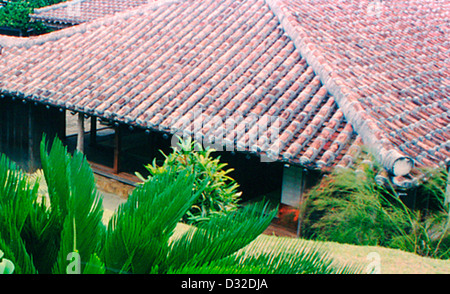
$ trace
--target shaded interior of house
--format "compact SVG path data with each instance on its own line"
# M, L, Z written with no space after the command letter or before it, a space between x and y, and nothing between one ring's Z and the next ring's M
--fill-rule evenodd
M169 154L172 150L172 135L160 132L152 132L137 128L121 125L112 125L99 119L90 117L85 119L84 134L84 152L95 172L133 186L139 180L134 173L138 172L145 177L149 174L144 165L150 164L155 158L157 164L161 165L165 159L163 154ZM237 181L243 194L242 201L248 201L265 196L279 202L282 181L283 165L279 163L261 163L260 158L253 155L230 151L218 151L213 153L215 157L219 156L221 161L227 163L227 168L232 168L231 177ZM78 114L66 112L66 132L65 141L69 151L74 151L77 147L78 135L74 121L78 121Z
M160 166L164 158L162 153L167 154L172 151L172 135L165 133L134 128L124 125L113 125L95 117L90 117L82 115L83 119L83 150L95 173L121 182L130 185L135 185L139 180L134 173L138 172L147 177L149 171L144 167L155 159ZM2 129L0 136L0 152L5 153L14 161L25 170L32 172L40 167L40 146L44 133L49 145L55 136L63 140L71 153L79 146L80 114L51 106L33 103L4 95L0 100L0 122ZM229 175L236 180L242 192L242 202L253 201L266 197L276 203L280 202L283 185L285 190L292 186L292 190L299 191L297 182L288 179L292 178L298 181L299 177L295 176L295 167L288 168L282 162L261 162L260 158L252 154L230 151L217 151L212 154L220 157L221 162L228 163L227 167L235 170ZM305 182L307 186L314 182L310 178L317 178L317 174L310 171Z
M142 129L123 124L116 124L94 117L53 106L30 101L8 94L0 94L0 123L2 127L0 131L0 153L4 153L26 171L33 172L40 167L40 149L44 134L49 148L53 138L57 137L64 142L70 152L74 152L80 145L95 174L129 185L134 186L140 181L135 173L138 172L146 177L149 171L144 167L155 159L157 164L161 165L164 159L163 153L168 155L172 150L172 134ZM303 198L304 191L315 184L320 177L321 172L288 165L278 161L272 162L262 162L261 158L251 153L228 151L216 151L212 156L220 156L221 162L227 163L227 168L232 168L233 172L229 174L239 185L239 189L242 193L241 202L243 204L264 199L270 201L274 206L287 207L289 213L300 204ZM283 230L288 229L291 236L299 232L295 221L278 228Z

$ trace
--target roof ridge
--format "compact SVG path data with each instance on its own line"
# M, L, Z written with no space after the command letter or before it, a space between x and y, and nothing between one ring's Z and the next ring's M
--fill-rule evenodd
M128 18L159 7L165 5L181 2L185 0L159 0L128 10L120 12L112 16L105 16L97 19L90 22L84 23L50 33L33 37L16 37L0 35L0 47L20 47L29 48L33 46L40 45L50 41L56 41L62 38L72 36L79 33L83 33L92 28L97 28L103 25L110 24L118 20ZM85 1L83 0L73 0L76 1Z
M273 12L278 18L280 23L288 36L292 39L296 48L303 57L312 68L328 91L333 95L339 107L356 132L361 136L365 145L369 147L377 160L381 163L384 168L394 175L405 175L409 173L413 166L413 159L405 155L385 136L384 132L364 109L362 105L358 100L358 96L352 92L350 88L346 86L341 78L335 75L331 66L321 53L320 49L312 42L308 42L309 38L307 32L298 27L294 26L291 21L288 9L280 0L264 0Z

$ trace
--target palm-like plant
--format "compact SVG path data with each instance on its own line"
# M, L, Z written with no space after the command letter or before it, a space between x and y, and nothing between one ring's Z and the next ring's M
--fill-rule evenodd
M48 191L48 199L38 197L38 182L34 183L13 163L4 156L0 156L0 248L15 266L15 273L66 273L69 264L68 257L75 253L80 257L78 272L83 273L255 273L337 273L355 270L351 267L336 267L329 258L316 248L296 247L282 252L272 249L264 251L264 243L252 242L267 228L276 211L268 211L266 204L256 204L237 210L230 214L213 216L209 221L192 228L177 238L172 236L178 222L204 190L197 187L193 193L195 178L189 171L163 173L156 175L134 190L126 203L122 204L105 227L102 222L102 199L96 188L92 171L82 154L75 152L72 158L59 140L55 140L49 152L44 140L41 146L41 160Z

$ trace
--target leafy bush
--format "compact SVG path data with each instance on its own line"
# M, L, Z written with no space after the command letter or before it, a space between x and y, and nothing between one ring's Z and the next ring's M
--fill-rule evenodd
M35 34L39 34L44 33L50 31L40 22L31 22L30 14L32 14L35 8L38 8L58 3L64 1L60 0L30 0L26 1L22 0L15 0L11 1L8 1L4 7L0 8L0 26L3 26L18 29L22 32L22 35L27 36L29 31L31 31Z
M59 140L55 140L49 152L46 143L41 143L41 160L48 191L48 198L38 198L39 181L33 181L5 156L0 154L0 249L15 266L15 273L221 273L337 273L358 271L355 267L336 266L329 257L317 248L299 246L293 255L275 250L262 251L264 244L256 243L250 250L246 246L267 228L277 211L268 211L266 203L258 203L241 208L226 215L213 215L208 222L203 222L197 227L192 227L178 238L171 238L178 221L189 209L203 191L199 188L196 193L192 193L196 176L188 170L177 172L171 170L156 175L134 190L127 201L121 205L105 227L102 222L102 199L96 189L93 173L83 155L76 151L72 158Z
M450 208L445 199L448 174L445 169L426 169L422 171L428 175L417 188L416 194L419 201L418 205L419 209L412 210L403 205L402 206L407 215L410 226L410 230L406 232L402 232L392 240L391 247L398 248L416 253L425 256L444 259L450 259Z
M29 29L30 25L30 13L32 13L33 9L27 2L23 1L19 2L8 2L4 7L0 9L0 26L4 26L19 29L24 33Z
M157 175L163 174L171 170L177 173L188 171L195 176L193 192L202 191L198 198L183 218L183 221L192 224L207 220L213 216L219 214L224 214L237 210L239 198L241 194L238 190L238 184L228 175L234 169L224 169L228 164L220 162L220 157L214 158L210 155L215 150L208 148L204 149L201 145L189 139L185 141L180 140L178 146L173 148L173 152L168 155L163 154L165 159L162 165L158 166L155 159L152 164L145 166L151 175L146 179L141 175L137 173L138 177L145 182Z
M375 182L376 169L369 168L363 171L348 169L335 171L323 179L320 184L311 190L307 196L304 209L305 213L303 223L303 235L308 238L360 245L376 245L405 250L425 256L441 258L449 258L450 241L449 234L449 224L450 218L448 205L444 205L445 191L444 183L447 176L445 171L437 171L429 179L421 184L416 191L419 199L430 198L430 202L434 203L435 209L426 211L422 210L413 210L404 205L396 191L391 187L382 187Z

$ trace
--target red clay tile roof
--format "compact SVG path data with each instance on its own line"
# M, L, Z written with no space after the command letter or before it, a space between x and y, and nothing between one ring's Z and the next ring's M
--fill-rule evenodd
M42 21L48 23L74 25L94 20L103 17L115 14L119 12L138 7L139 6L154 2L157 0L72 0L49 6L38 9L37 8L31 16L32 20Z
M269 4L303 56L318 75L328 91L332 94L343 113L363 140L364 144L372 148L379 160L388 168L396 158L407 156L413 159L418 166L437 166L450 157L450 81L449 77L450 49L450 2L446 0L396 0L389 1L371 0L348 0L344 1L312 0L297 1L293 0L267 0Z
M232 150L257 153L275 160L315 167L322 167L339 164L345 166L352 163L354 154L350 146L359 144L351 127L331 96L284 31L275 15L263 0L242 0L206 1L192 0L162 5L146 6L108 18L84 24L25 41L9 38L8 43L17 45L3 48L0 63L0 88L3 93L13 94L22 98L50 104L136 126L175 133L179 132L199 136L218 145L223 145Z
M449 51L448 1L394 0L388 2L312 0L297 1L283 0L234 0L212 1L189 0L148 6L29 40L0 38L4 47L0 61L0 88L2 92L146 128L200 135L219 144L232 145L240 151L253 152L278 160L310 166L350 165L360 151L362 144L368 145L382 165L391 173L405 176L411 169L411 158L420 166L436 166L450 156Z

